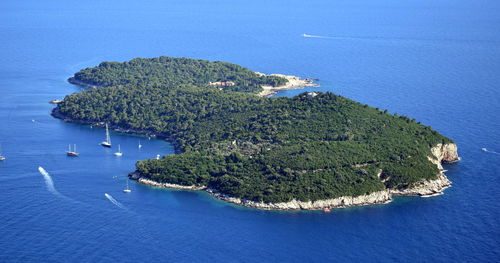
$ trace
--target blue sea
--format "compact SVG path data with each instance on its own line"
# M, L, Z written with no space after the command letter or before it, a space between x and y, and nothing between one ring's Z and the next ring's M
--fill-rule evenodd
M367 262L499 262L500 256L500 0L337 0L285 1L191 0L151 1L111 0L64 1L2 0L0 4L0 141L6 160L0 163L0 262ZM431 198L401 197L388 204L334 210L327 214L317 211L263 211L231 205L199 192L156 189L130 182L132 193L125 194L126 175L134 169L135 161L174 153L173 145L160 140L111 132L113 145L121 144L122 157L113 156L117 148L107 149L98 145L104 138L104 129L62 122L49 116L53 105L47 102L83 90L65 81L76 71L106 61L126 61L136 57L155 57L161 55L233 62L263 73L280 73L319 79L320 87L305 90L330 91L369 105L413 117L456 141L462 161L444 166L453 185L443 195ZM71 159L64 154L69 144L76 144L81 157ZM277 96L292 96L304 90L280 92ZM46 177L37 170L40 165L47 171Z

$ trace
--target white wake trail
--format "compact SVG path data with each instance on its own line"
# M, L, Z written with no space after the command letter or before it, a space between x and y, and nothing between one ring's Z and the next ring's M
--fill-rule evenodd
M500 155L500 153L493 151L489 150L486 148L482 148L483 151L486 152L494 154Z
M340 36L334 36L318 35L302 34L301 36L305 38L318 38L325 39L344 40L392 40L387 38L368 37L358 37Z
M105 194L104 193L105 197L115 205L120 208L125 209L125 207L119 202L110 195L106 193Z
M395 38L387 37L367 37L357 36L359 37L353 36L334 36L318 35L302 34L301 36L305 38L319 38L323 39L340 40L344 40L365 41L457 41L459 40L455 40L449 39L451 40L443 39L433 39L403 38L399 38L393 37Z
M39 171L44 177L47 188L52 194L62 197L62 194L61 194L55 189L53 181L50 175L49 174L43 167L39 166L38 169Z
M302 34L302 37L309 38L322 38L329 39L334 37L325 36L317 35L316 35Z

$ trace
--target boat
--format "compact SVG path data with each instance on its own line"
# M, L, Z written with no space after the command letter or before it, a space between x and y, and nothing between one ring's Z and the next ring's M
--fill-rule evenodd
M49 101L49 103L53 104L57 104L62 102L62 100L58 100L57 99Z
M324 208L323 211L324 213L328 213L331 212L331 209L327 208Z
M123 155L120 148L120 145L118 145L118 152L115 152L114 155L117 156L122 156Z
M76 157L80 156L78 155L80 154L76 152L76 144L74 144L74 148L72 152L71 147L71 146L70 144L67 153L66 151L67 155L67 156Z
M141 149L142 147L140 140L139 141L138 148Z
M132 191L133 190L129 189L128 180L127 178L126 184L126 188L122 191L125 193L131 193Z
M101 142L101 144L102 146L110 148L112 146L110 136L108 126L106 122L105 126L106 130L106 141Z

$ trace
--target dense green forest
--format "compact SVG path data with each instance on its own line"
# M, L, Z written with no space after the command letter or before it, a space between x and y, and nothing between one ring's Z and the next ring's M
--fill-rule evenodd
M428 160L431 147L439 143L449 143L449 139L405 116L392 115L388 113L331 93L304 93L292 98L263 98L250 93L206 88L206 79L181 82L185 75L170 74L174 69L169 68L165 74L159 69L150 82L146 77L141 81L129 83L120 78L131 72L142 71L143 64L137 61L176 60L162 57L148 60L138 59L124 63L113 63L115 69L109 75L107 87L85 91L67 96L62 103L58 104L55 112L69 118L90 122L106 122L116 127L150 131L168 136L184 152L159 159L146 160L137 162L137 172L156 181L184 185L206 186L232 196L257 201L272 202L289 201L294 198L300 200L315 200L349 195L356 196L388 188L403 188L423 179L434 179L438 173L437 167ZM197 60L181 59L188 69L195 63L198 72L210 72L206 67L212 67L212 62L201 62ZM86 79L103 79L102 75L92 75L92 68L76 73L87 72ZM247 69L236 66L234 76L246 75ZM168 81L159 77L168 75ZM223 65L233 65L214 61ZM239 91L249 91L245 88Z
M195 86L209 88L220 88L220 86L212 86L208 84L211 82L227 81L235 84L231 86L224 86L223 90L232 91L256 93L262 90L261 85L280 86L285 84L287 80L283 78L275 76L263 76L238 65L225 62L212 62L205 60L199 60L184 58L175 58L162 56L162 57L148 59L137 58L125 63L111 62L104 62L96 67L84 69L76 73L69 81L76 80L91 85L102 87L107 87L119 85L135 85L147 83L165 87Z

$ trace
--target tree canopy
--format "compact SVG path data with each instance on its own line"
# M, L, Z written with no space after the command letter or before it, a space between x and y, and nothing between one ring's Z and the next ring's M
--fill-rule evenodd
M67 117L88 122L106 122L113 126L129 129L141 130L164 134L176 142L182 153L168 156L158 160L154 159L137 162L137 172L143 176L159 182L186 185L206 186L228 195L255 201L280 202L296 199L305 201L347 196L356 196L389 188L402 188L424 179L435 179L439 170L428 159L430 148L439 143L447 143L451 140L405 116L396 116L331 93L303 93L295 97L265 98L256 96L257 88L265 82L260 75L255 76L246 69L229 63L160 57L155 59L137 59L123 63L109 63L114 70L103 70L108 64L102 63L96 72L89 68L79 72L79 78L105 87L85 91L67 96L62 103L58 104L56 110ZM254 76L258 82L242 82L250 77L232 79L241 90L219 90L205 86L208 80L225 80L211 69L214 64L231 68L234 76ZM163 61L169 65L162 71L160 66L155 69L156 73L131 80L127 77L132 72L146 72L141 68L155 61ZM181 69L196 69L196 73L173 68L171 61L182 62ZM192 75L192 80L185 82L185 75ZM170 73L182 71L180 75Z
M137 58L127 62L122 63L114 62L103 62L98 66L84 69L76 73L71 79L91 85L101 87L107 87L119 85L136 85L146 83L167 87L176 86L189 86L193 85L198 87L215 88L221 88L228 91L249 92L254 93L262 91L261 85L280 86L288 81L284 78L273 76L265 76L254 72L235 64L224 62L212 62L205 60L199 60L184 58L175 58L162 56L162 57L146 59L144 58ZM235 85L220 86L214 85L210 85L211 82L231 82Z

